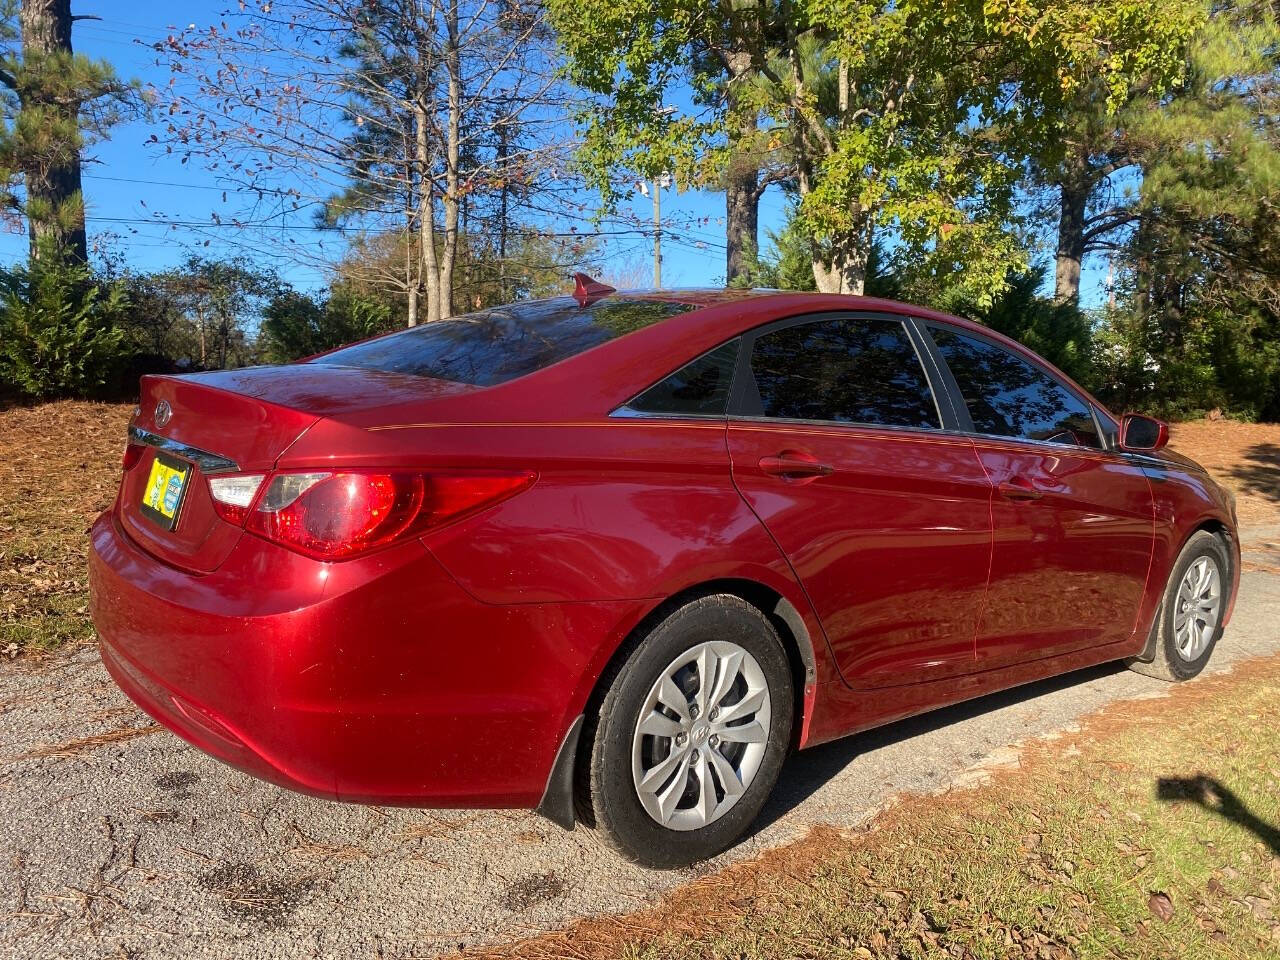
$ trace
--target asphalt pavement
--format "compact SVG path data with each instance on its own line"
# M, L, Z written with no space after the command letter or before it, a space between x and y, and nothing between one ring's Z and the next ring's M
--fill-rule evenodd
M633 910L693 876L795 839L816 823L857 826L898 794L943 789L1019 740L1060 731L1111 701L1160 694L1167 686L1113 664L987 697L799 754L791 760L754 836L717 860L679 873L649 871L622 861L582 828L568 833L527 811L427 811L345 805L300 796L229 769L154 726L113 685L90 648L43 663L0 668L0 957L150 958L422 957L553 929L584 915ZM1245 573L1235 616L1209 667L1217 672L1246 657L1280 655L1280 575L1258 568ZM1280 528L1254 532L1275 541Z

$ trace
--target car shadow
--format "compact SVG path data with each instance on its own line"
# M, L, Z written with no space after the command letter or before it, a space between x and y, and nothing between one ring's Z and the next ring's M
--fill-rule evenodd
M1204 775L1184 778L1158 778L1156 788L1156 795L1159 800L1172 802L1185 801L1193 802L1247 829L1267 845L1274 855L1280 856L1280 830L1253 814L1245 803L1218 780Z
M1260 443L1250 447L1244 452L1240 463L1230 469L1230 475L1239 481L1243 490L1275 502L1280 502L1280 445L1273 443Z
M1104 664L1034 682L929 712L793 754L788 760L772 795L749 831L752 836L768 827L804 802L864 754L918 737L975 717L1108 676L1123 672L1126 668L1118 662Z

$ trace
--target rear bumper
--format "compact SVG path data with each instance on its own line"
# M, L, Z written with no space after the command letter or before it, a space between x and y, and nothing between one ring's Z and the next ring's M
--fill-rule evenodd
M556 752L617 640L645 613L643 602L489 605L467 595L419 543L410 543L344 564L321 564L246 535L216 572L204 575L185 574L138 549L108 513L91 528L90 588L104 664L117 683L139 706L189 743L257 777L310 794L343 800L405 805L534 807L544 795Z

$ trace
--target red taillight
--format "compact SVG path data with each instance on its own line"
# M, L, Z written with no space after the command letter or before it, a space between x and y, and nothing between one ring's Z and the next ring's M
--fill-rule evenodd
M122 471L126 473L136 466L140 460L145 449L144 445L130 442L125 447L122 458Z
M528 472L421 474L404 472L346 471L329 473L283 473L274 475L249 516L246 529L311 557L328 560L345 559L457 519L521 491L533 483L534 475Z

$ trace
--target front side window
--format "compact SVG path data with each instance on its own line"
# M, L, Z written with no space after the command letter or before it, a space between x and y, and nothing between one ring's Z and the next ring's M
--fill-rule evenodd
M765 417L918 428L939 428L939 414L921 363L901 321L877 318L833 318L797 324L762 334L753 343L750 365L759 395L760 411Z
M964 335L949 329L930 326L932 337L956 380L977 433L1100 448L1101 444L1092 414L1085 403L1046 372L1014 353L981 339Z
M733 340L694 360L641 394L627 406L631 409L642 413L705 416L723 416L726 411L734 367L738 356L739 340Z

